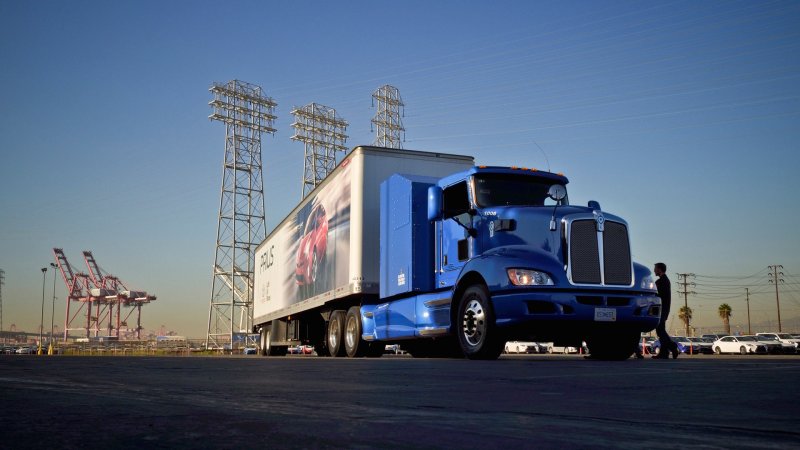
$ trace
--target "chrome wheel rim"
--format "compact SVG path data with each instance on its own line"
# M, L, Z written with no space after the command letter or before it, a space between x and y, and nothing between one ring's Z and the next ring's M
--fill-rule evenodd
M329 348L333 349L338 346L339 326L339 320L332 320L329 327L329 332L328 336Z
M478 300L473 299L468 301L462 317L462 334L466 342L471 346L475 347L480 345L485 335L487 326L485 312L484 308Z
M352 349L355 348L357 330L356 329L355 316L349 316L346 323L345 332L345 342L348 349Z

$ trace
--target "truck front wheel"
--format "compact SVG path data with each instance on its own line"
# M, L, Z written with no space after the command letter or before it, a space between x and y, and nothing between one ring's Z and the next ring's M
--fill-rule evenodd
M496 326L489 295L485 287L477 285L467 288L460 298L456 315L455 328L461 350L468 359L497 359L504 349L505 341Z
M329 352L331 356L344 356L345 352L345 347L342 343L344 335L345 312L341 310L332 311L327 330L327 344Z

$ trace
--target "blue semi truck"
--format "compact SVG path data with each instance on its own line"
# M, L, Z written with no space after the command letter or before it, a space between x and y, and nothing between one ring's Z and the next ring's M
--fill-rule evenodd
M260 348L263 355L280 355L297 343L314 345L318 354L336 356L380 356L386 344L399 344L415 357L466 357L472 359L498 359L507 340L537 340L577 346L584 340L595 358L615 360L630 357L642 332L651 330L659 323L660 303L649 268L632 261L628 225L622 218L602 211L597 201L581 207L569 204L564 175L518 167L476 166L469 156L361 146L354 149L325 181L306 197L257 249L254 306L254 332L260 333Z

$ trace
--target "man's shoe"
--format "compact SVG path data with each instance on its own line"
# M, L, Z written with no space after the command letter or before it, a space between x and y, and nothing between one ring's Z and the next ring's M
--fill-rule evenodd
M677 359L680 353L680 351L676 348L674 349L673 349L671 353L672 353L673 359Z

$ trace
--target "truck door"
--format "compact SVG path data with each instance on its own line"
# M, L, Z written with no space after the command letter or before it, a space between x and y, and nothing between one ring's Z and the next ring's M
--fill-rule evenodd
M465 180L443 189L443 205L444 213L443 220L437 224L437 237L438 241L437 262L438 267L437 276L437 288L453 286L461 269L469 258L468 249L468 233L464 226L471 227L472 218L468 213L469 209L468 188Z

